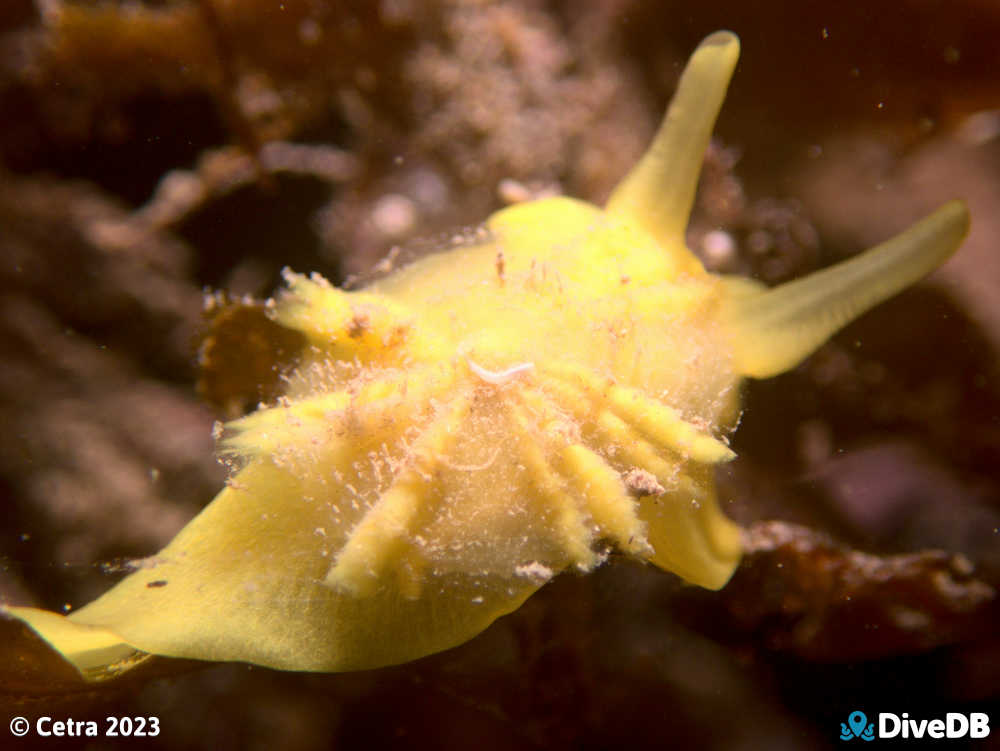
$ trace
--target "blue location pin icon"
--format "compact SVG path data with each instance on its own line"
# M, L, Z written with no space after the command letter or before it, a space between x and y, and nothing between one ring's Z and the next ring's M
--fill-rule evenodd
M860 738L867 724L867 717L862 711L854 711L849 715L848 720L849 725L856 738Z

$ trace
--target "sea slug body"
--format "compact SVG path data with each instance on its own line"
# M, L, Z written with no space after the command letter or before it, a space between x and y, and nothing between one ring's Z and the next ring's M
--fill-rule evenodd
M478 241L425 257L358 291L341 291L319 277L286 273L287 288L270 308L275 324L300 333L309 344L280 401L226 425L219 446L238 468L230 484L158 555L156 565L136 571L100 598L67 617L28 608L10 608L91 680L105 679L138 653L211 660L242 661L291 670L337 671L368 668L411 660L470 639L562 571L589 572L615 550L714 590L725 585L741 558L740 529L718 508L713 468L735 457L726 440L737 419L740 380L772 376L795 366L849 321L931 271L957 249L969 226L962 203L950 202L900 235L840 265L770 290L749 280L710 275L683 241L706 146L739 55L736 36L717 31L695 50L652 146L613 192L604 209L566 197L542 198L494 213Z

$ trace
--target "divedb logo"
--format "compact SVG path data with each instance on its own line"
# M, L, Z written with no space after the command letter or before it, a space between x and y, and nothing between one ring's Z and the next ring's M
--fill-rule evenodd
M840 740L845 741L859 739L863 741L871 741L877 739L958 739L962 738L983 739L989 736L990 732L988 714L979 712L965 713L949 712L942 718L911 718L907 712L899 714L884 712L878 714L877 723L869 722L867 715L858 709L850 713L846 723L841 723Z

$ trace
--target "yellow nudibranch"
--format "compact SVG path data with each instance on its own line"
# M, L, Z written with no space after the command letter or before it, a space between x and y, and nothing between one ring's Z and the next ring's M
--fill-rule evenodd
M963 203L950 202L900 235L844 263L770 290L752 281L709 274L684 243L703 156L738 57L740 43L732 33L718 32L705 39L693 54L652 146L614 191L604 209L571 198L548 198L506 208L489 218L483 240L421 259L357 292L340 291L321 278L286 273L287 288L271 308L277 324L302 333L309 343L279 402L226 425L220 449L239 467L219 495L166 548L100 598L66 617L32 608L8 607L91 681L113 677L148 654L221 661L241 661L290 670L345 671L403 662L465 642L520 604L559 571L589 572L614 551L651 563L707 589L724 587L742 556L740 530L720 510L714 493L713 467L734 457L726 441L737 420L740 379L771 376L794 367L846 323L934 269L959 246L970 221Z

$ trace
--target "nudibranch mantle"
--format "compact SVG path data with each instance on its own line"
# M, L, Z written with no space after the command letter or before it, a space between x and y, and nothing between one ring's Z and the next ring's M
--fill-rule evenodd
M481 240L424 258L356 292L340 291L321 278L286 273L287 288L272 306L276 323L304 334L309 343L280 400L226 426L220 448L238 467L227 486L154 560L69 618L26 608L10 608L94 681L137 653L245 662L295 670L352 670L407 661L470 639L561 571L590 571L613 550L653 564L713 590L724 586L741 558L740 532L717 506L713 467L734 457L726 442L738 414L739 384L744 377L767 377L793 367L849 321L935 268L957 248L968 227L964 205L952 201L901 235L840 265L770 290L751 281L711 275L685 246L684 235L705 150L738 56L739 41L729 32L717 32L695 50L651 149L613 192L604 209L571 198L548 198L507 208L490 217Z

